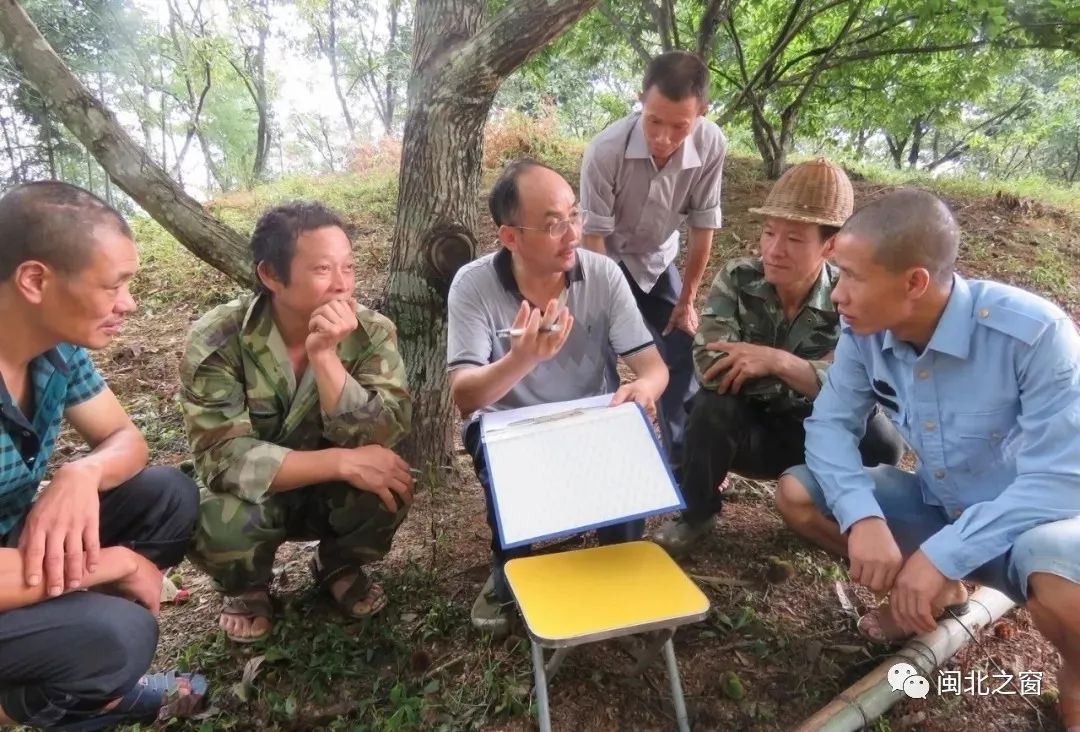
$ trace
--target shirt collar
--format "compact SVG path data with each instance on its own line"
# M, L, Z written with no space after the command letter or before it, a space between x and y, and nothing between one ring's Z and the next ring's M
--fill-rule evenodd
M628 159L651 159L644 132L644 126L643 115L639 114L628 139L624 157ZM694 141L694 132L692 131L683 142L673 159L678 158L679 163L678 170L686 170L702 166L699 152ZM701 121L696 119L694 131Z
M269 293L264 292L260 292L252 296L241 324L241 331L246 335L253 329L257 327L260 321L259 318L263 309L263 305L269 303L270 297Z
M822 267L818 278L808 296L805 306L821 312L835 312L835 306L832 300L831 296L835 281L834 266L826 261Z
M272 316L271 295L266 292L260 292L252 297L241 326L241 339L257 355L267 350L276 362L286 386L290 397L297 391L297 385L287 348Z
M954 273L952 291L927 347L930 350L963 359L968 358L974 328L973 309L974 300L965 279ZM902 343L891 330L886 332L881 350L895 349Z
M31 360L30 367L32 376L31 383L31 388L38 389L42 379L47 381L49 376L48 372L43 373L39 370L46 366L51 366L54 372L66 378L70 373L70 367L58 347L54 347ZM0 413L12 420L17 421L29 428L30 424L23 416L14 402L3 378L0 375Z
M835 281L834 266L827 262L822 267L818 277L807 296L802 307L808 307L820 312L835 312L835 306L831 299L831 295ZM753 264L758 276L740 288L744 291L762 298L778 302L779 298L775 287L764 278L764 266L761 259L757 258Z
M523 299L515 277L513 271L512 254L510 250L505 247L500 247L493 258L493 265L498 279L503 288L518 298ZM584 273L579 253L575 258L575 263L572 269L565 273L567 288L573 283L584 280Z
M42 355L53 367L57 372L66 377L70 372L67 362L61 354L58 347L54 347L46 352Z

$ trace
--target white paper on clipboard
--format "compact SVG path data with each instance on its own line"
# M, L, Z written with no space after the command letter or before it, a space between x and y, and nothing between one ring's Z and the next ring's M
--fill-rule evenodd
M649 422L638 405L630 403L608 408L612 395L483 415L482 429L501 542L507 548L678 509L685 507Z

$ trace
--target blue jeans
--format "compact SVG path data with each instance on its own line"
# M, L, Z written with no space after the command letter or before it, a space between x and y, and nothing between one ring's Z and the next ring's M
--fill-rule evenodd
M997 589L1019 604L1026 603L1029 576L1036 572L1053 574L1080 585L1080 517L1042 524L1021 534L1009 551L986 562L965 579ZM867 469L875 484L874 496L902 553L907 556L916 551L925 540L953 521L943 508L925 503L918 476L894 467L884 465ZM804 464L786 471L805 487L817 507L826 517L835 520L826 502L823 490L817 480Z

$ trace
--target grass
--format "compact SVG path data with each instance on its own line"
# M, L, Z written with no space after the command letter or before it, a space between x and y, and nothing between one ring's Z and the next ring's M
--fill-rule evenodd
M406 607L393 608L396 618L344 623L327 615L328 609L313 588L287 599L283 612L279 613L269 641L238 649L216 633L198 637L179 651L174 661L181 669L197 669L208 674L218 693L215 704L218 711L202 723L215 730L251 729L253 721L243 710L258 709L262 728L369 730L446 730L477 727L531 713L529 649L520 638L507 646L471 636L465 607L449 601L440 590L438 573L425 564L411 561L383 581L391 597L410 598ZM472 683L447 683L464 667ZM455 662L455 652L442 649L469 647L471 652Z
M946 173L938 175L919 170L900 170L881 164L853 163L848 166L874 182L892 186L915 185L948 194L970 197L986 197L993 196L1000 192L1028 199L1032 199L1080 214L1080 184L1065 185L1039 176L1033 176L1004 180L980 177L968 174L956 174Z

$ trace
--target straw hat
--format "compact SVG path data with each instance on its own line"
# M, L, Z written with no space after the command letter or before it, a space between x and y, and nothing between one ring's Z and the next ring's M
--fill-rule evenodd
M764 205L759 208L751 208L750 212L772 217L833 226L842 226L853 210L853 190L849 179L841 167L824 158L798 164L787 170L773 186L766 198Z

